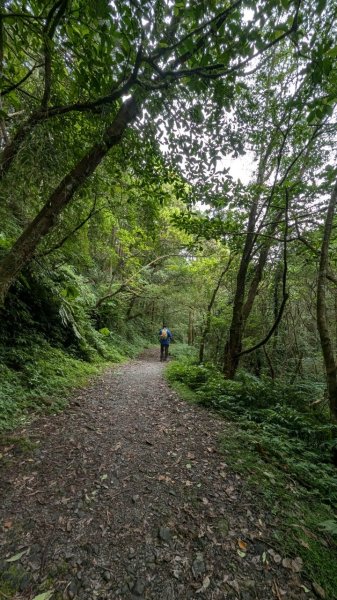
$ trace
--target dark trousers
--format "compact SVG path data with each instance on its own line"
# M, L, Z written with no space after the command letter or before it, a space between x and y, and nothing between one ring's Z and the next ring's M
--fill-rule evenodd
M161 344L160 359L162 362L163 360L165 361L167 360L169 348L169 345L167 345Z

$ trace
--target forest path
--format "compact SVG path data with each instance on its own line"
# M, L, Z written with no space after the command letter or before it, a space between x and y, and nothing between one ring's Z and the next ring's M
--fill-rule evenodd
M313 595L304 592L297 568L283 568L279 557L271 548L273 516L259 508L242 478L230 471L217 448L219 435L226 427L225 422L201 408L182 402L164 381L157 348L126 364L109 370L88 387L77 392L63 414L40 418L18 433L27 437L37 446L28 452L20 445L10 444L4 451L1 482L0 514L2 530L0 544L0 574L7 585L21 588L14 599L32 599L38 592L54 589L51 599L151 599L162 600L199 598L204 599L278 600L291 598L312 600ZM22 556L11 563L4 560L21 552Z

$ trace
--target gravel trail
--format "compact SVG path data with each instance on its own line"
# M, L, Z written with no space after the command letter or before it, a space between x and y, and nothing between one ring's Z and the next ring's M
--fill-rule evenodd
M50 600L84 599L148 599L163 600L186 599L279 600L283 598L314 600L315 593L303 591L310 584L301 577L301 564L293 557L280 557L272 547L273 514L263 512L243 479L228 468L225 455L219 452L218 439L226 429L226 423L202 408L186 404L169 388L163 377L164 365L159 362L157 348L126 364L108 370L87 388L77 391L66 410L61 414L40 418L16 434L17 438L28 437L31 448L27 450L14 441L2 450L0 514L1 521L0 556L0 575L4 584L18 589L14 600L32 600L37 594L53 590ZM6 560L21 553L12 563ZM7 596L0 590L0 598Z

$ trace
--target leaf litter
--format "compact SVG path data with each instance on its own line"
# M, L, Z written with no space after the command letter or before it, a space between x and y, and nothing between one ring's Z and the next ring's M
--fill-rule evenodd
M183 403L163 380L163 365L159 362L156 349L121 367L109 370L87 388L79 390L63 414L40 418L25 429L25 436L41 442L30 457L16 457L9 449L7 464L2 464L0 514L3 524L0 540L1 555L8 557L1 568L6 572L12 562L20 564L28 583L19 593L24 600L49 600L55 596L65 599L160 599L165 600L202 598L217 599L272 600L279 597L293 600L324 598L324 590L303 578L303 564L299 557L282 557L270 546L273 535L273 521L270 514L265 514L241 478L231 471L218 449L218 435L227 425L200 407Z

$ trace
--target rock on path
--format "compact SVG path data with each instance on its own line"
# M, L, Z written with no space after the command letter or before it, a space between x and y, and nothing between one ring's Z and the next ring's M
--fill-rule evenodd
M279 555L271 549L273 518L261 510L240 477L227 468L224 455L218 453L218 439L227 424L201 408L183 403L165 382L157 351L148 351L138 359L108 371L89 387L79 391L62 414L40 418L20 432L37 445L34 451L22 454L15 444L4 450L5 458L1 474L0 516L2 525L0 544L0 574L3 582L18 589L15 600L31 599L41 592L53 590L52 600L77 598L85 600L124 599L237 599L246 600L315 599L311 592L305 593L298 569L283 568ZM14 555L15 561L5 562Z

